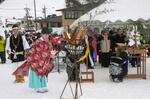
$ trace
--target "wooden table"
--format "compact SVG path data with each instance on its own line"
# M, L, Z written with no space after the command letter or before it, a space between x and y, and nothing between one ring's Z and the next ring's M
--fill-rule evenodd
M131 78L141 78L146 79L146 56L147 54L146 49L130 49L126 51L128 51L128 53L129 57L128 55L129 59L129 60L135 58L139 61L140 64L137 66L135 66L136 72L135 74L128 74L128 77ZM132 56L130 55L135 55L133 54L140 54L137 56Z

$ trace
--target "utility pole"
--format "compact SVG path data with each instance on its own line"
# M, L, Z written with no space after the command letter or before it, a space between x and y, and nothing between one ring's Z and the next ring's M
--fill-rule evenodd
M29 13L30 9L26 7L26 8L23 9L26 11L26 16L27 26L28 31L30 27L29 24L29 17L30 17Z
M5 19L5 25L7 28L7 25L8 19Z
M44 4L43 12L45 20L47 18L46 15L46 9L47 9Z
M37 31L37 25L36 20L37 22L36 16L37 18L36 13L36 1L34 0L34 8L35 20L35 28Z

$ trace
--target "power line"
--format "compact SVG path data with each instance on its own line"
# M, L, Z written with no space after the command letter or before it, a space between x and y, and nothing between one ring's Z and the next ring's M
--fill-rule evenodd
M14 8L16 9L12 8L0 8L0 10L24 10L24 8ZM41 10L37 10L37 12L41 12ZM31 9L29 10L33 10L35 9Z
M0 8L0 10L25 10L22 8L16 8L18 9L11 8L7 9L9 8Z

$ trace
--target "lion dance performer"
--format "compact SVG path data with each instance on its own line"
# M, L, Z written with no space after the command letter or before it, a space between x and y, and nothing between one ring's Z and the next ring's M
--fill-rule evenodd
M85 27L77 27L74 32L73 34L67 32L66 31L64 35L65 35L66 46L65 46L67 54L68 61L67 62L67 73L70 80L71 81L77 81L75 80L80 78L76 78L76 75L80 76L79 75L79 71L80 67L79 69L80 62L85 60L86 64L88 68L89 69L93 68L94 64L94 61L96 61L96 42L92 41L94 40L93 34L92 36L91 31L87 30L89 29ZM73 64L76 63L76 67L78 68L78 72L76 72L76 68L75 67L74 69ZM95 47L92 46L95 44Z

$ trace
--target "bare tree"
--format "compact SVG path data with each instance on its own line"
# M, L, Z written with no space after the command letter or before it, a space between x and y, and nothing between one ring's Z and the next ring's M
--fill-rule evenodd
M81 0L66 0L67 7L77 6L81 6L82 4ZM88 5L88 3L91 4L92 7L93 3L101 4L107 0L84 0Z
M107 0L85 0L89 3L102 3Z
M82 4L78 1L80 0L66 0L66 3L68 7L75 6L80 6Z

